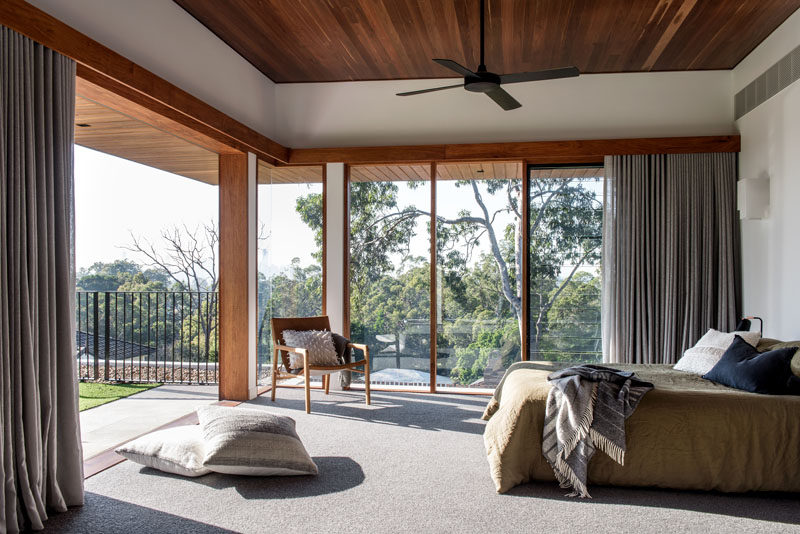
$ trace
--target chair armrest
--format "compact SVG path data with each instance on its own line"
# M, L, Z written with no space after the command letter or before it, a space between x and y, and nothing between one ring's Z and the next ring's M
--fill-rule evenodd
M307 353L307 349L299 347L292 347L281 345L275 345L273 350L277 350L304 355Z
M364 354L368 353L368 346L365 344L354 343L350 342L349 344L348 342L348 347L354 348L358 350L361 350Z

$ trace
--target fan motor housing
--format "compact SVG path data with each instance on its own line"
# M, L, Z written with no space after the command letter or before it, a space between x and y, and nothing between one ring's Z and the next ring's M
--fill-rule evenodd
M499 76L490 72L482 72L475 76L466 76L464 84L465 89L472 92L485 93L499 87L501 82Z

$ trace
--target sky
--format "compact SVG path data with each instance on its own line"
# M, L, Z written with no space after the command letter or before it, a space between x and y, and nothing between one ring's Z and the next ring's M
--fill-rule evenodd
M216 223L218 216L218 187L75 145L76 258L77 269L88 267L97 262L109 262L119 259L128 259L141 264L145 258L123 248L132 244L131 234L151 240L158 248L161 231L177 225L194 229L204 224ZM258 206L260 219L268 225L263 216L279 222L281 228L292 228L293 232L271 232L271 240L273 269L281 269L289 265L293 257L299 257L305 266L312 262L311 253L315 247L312 232L304 225L295 211L295 196L299 193L306 194L310 191L306 185L273 186L271 195L263 194L268 186L260 185Z

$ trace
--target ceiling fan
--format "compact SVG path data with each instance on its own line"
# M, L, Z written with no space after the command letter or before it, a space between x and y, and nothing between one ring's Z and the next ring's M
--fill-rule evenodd
M463 84L459 84L427 89L398 93L397 96L409 96L461 87L471 92L484 93L488 96L503 109L507 111L521 107L521 104L502 88L501 84L525 82L574 77L579 76L580 72L576 67L567 67L536 71L500 75L487 71L484 61L484 22L485 0L480 0L480 63L476 71L471 71L453 60L445 59L432 59L437 63L465 77Z

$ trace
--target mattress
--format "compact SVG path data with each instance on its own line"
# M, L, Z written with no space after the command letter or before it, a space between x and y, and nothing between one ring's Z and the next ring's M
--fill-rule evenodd
M639 486L731 492L760 491L800 492L800 396L772 396L744 392L716 384L689 373L674 370L668 365L611 365L616 369L634 371L639 378L654 383L655 389L647 393L636 410L626 422L626 459L623 467L598 450L590 462L588 480L590 485ZM492 477L498 492L503 493L520 484L531 481L555 481L552 469L542 455L541 445L545 403L550 387L546 379L549 373L567 365L550 362L518 362L510 367L486 409L483 418L487 420L484 439Z

